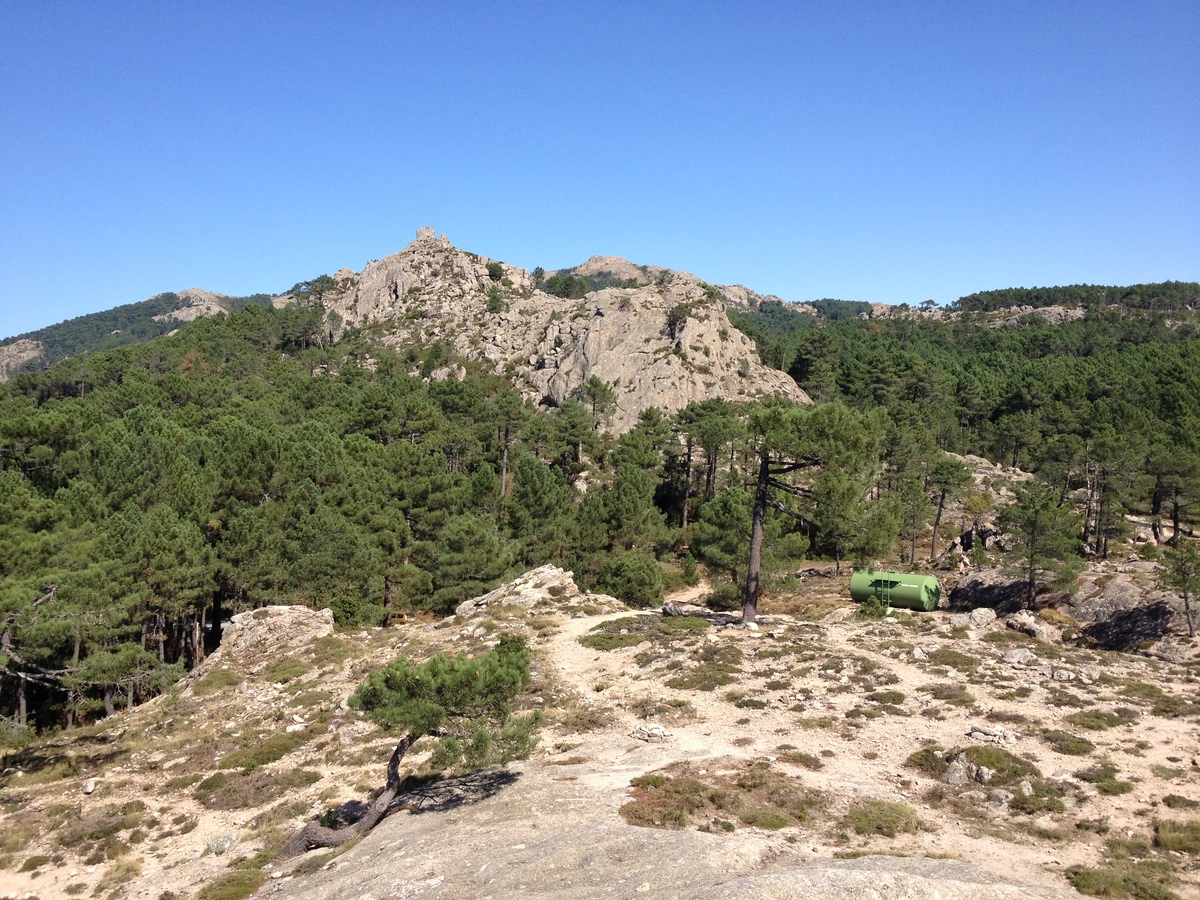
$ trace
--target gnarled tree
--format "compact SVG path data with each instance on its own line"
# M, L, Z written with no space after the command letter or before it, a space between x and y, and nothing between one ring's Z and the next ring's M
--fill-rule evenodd
M536 744L540 715L512 716L514 704L529 682L530 652L520 636L504 635L494 650L473 660L461 654L452 658L439 653L422 665L403 657L370 674L349 701L382 728L402 734L388 762L385 786L372 796L365 812L357 821L340 828L329 828L315 821L309 823L280 849L279 858L287 858L314 849L339 846L373 828L385 816L401 791L400 764L411 745L425 735L439 738L428 765L435 771L468 770L526 757Z

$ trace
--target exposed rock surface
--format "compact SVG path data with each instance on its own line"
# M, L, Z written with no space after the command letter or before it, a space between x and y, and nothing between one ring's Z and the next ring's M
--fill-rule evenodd
M171 312L152 317L156 321L170 321L189 322L203 316L209 316L230 311L229 300L227 296L210 292L197 288L188 288L176 294L183 303Z
M628 826L616 817L613 807L625 794L577 781L566 791L548 767L527 764L519 778L485 799L426 814L392 816L325 869L302 879L284 876L267 883L259 896L307 900L348 897L362 898L539 897L549 898L646 897L742 898L747 897L888 900L997 900L1009 898L1066 898L1069 893L1054 888L1013 884L960 861L872 856L851 860L814 859L812 854L784 845L770 846L750 834L710 835L693 830L667 831ZM644 765L661 744L641 743L627 763L632 767Z
M786 374L761 365L752 342L729 323L723 295L694 276L650 267L638 267L618 258L594 258L582 267L652 275L656 283L627 288L604 288L578 300L556 297L537 289L529 272L456 249L447 238L423 228L415 241L399 253L371 263L358 275L344 274L341 294L329 304L347 325L381 324L393 345L448 343L458 357L477 361L511 378L531 400L560 406L592 375L613 387L617 398L608 424L616 434L632 429L640 412L653 405L670 414L693 401L723 396L735 400L782 394L802 403L809 399Z
M1025 580L1015 578L997 567L972 572L958 584L950 594L948 602L951 609L968 611L983 607L994 610L998 615L1009 615L1023 608L1028 586Z
M1030 324L1040 324L1039 319L1047 324L1056 325L1085 318L1086 309L1057 306L1034 307L1030 306L1018 306L999 311L998 317L987 323L989 328L1024 326Z
M6 381L25 363L41 355L43 348L41 342L28 339L22 339L0 346L0 382Z
M331 609L314 610L299 606L268 606L235 615L224 625L222 643L204 662L191 673L191 681L196 681L213 668L225 666L231 663L250 664L250 672L256 672L269 663L334 631L334 621Z
M469 618L485 614L490 610L503 606L515 606L529 610L542 603L560 608L587 603L596 604L600 612L610 612L627 608L624 603L608 595L586 593L580 590L573 580L573 574L549 563L532 570L482 596L465 601L456 608L456 615Z

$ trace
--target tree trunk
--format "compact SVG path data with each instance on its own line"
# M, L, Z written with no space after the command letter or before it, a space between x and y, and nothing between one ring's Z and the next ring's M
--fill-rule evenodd
M1156 543L1162 544L1162 524L1163 490L1162 478L1161 475L1156 477L1154 488L1152 494L1151 514L1152 518L1151 525L1153 537Z
M691 490L692 469L693 461L693 444L690 436L686 443L685 481L682 516L682 527L686 530L689 520L689 502Z
M750 624L755 621L760 588L760 573L770 470L769 455L765 451L760 454L760 465L753 509L750 550L746 585L743 597L742 612L742 624Z
M24 728L27 724L27 713L26 676L22 673L17 673L17 701L16 712L18 725Z
M115 686L111 684L105 684L103 690L103 703L106 715L112 717L115 713L114 697L115 693Z
M930 561L932 562L936 561L937 555L937 546L940 524L944 509L947 492L944 490L940 492L938 507L935 518L931 548Z
M363 817L351 824L337 829L328 828L315 821L309 822L283 846L275 859L287 859L314 849L337 847L371 830L385 815L398 794L400 785L399 764L415 739L413 735L405 735L395 748L388 765L386 785L371 803Z
M509 429L507 425L503 428L502 445L501 495L501 497L507 496L508 491L509 439Z

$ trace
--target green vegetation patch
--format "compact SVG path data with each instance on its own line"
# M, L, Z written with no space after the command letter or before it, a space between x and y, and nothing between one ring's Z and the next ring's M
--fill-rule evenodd
M928 660L931 665L948 667L963 672L972 672L979 667L980 661L978 657L972 656L947 648L940 648L928 654Z
M1162 803L1170 809L1194 809L1200 807L1200 802L1178 795L1172 794L1163 798Z
M361 653L358 647L352 643L334 635L326 635L314 641L312 645L313 665L319 669L323 669L335 666L339 666L347 660Z
M256 771L234 773L228 772L218 772L201 781L195 791L196 798L204 806L211 809L242 809L266 805L281 798L291 791L307 786L321 780L318 773L302 769L275 774Z
M1180 822L1169 820L1161 820L1155 826L1155 844L1165 850L1196 854L1200 853L1200 820L1193 820L1186 822Z
M308 673L312 669L310 664L299 659L290 658L281 660L266 670L263 675L264 681L285 683Z
M693 654L696 661L695 667L689 671L669 679L664 683L669 687L682 690L692 690L711 691L734 682L741 671L738 665L742 658L742 653L736 646L716 644L698 648Z
M999 747L990 745L968 746L964 752L967 762L979 766L985 766L993 772L990 784L998 787L1011 786L1023 780L1041 778L1041 773L1034 764Z
M1114 711L1086 710L1072 714L1066 717L1066 721L1076 726L1090 730L1105 730L1129 724L1137 720L1137 716L1134 711L1126 708L1120 708Z
M805 821L825 803L819 792L805 788L799 781L761 761L749 763L734 762L722 771L715 771L720 764L709 760L706 774L702 777L687 763L678 763L632 780L633 796L620 810L622 817L632 825L673 829L693 827L716 833L735 831L738 823L771 830L797 825Z
M248 771L276 761L306 743L308 736L306 732L274 734L253 746L234 751L223 757L219 764L219 768L224 769L240 768Z
M195 900L241 900L252 895L262 884L267 874L261 869L239 869L222 875L199 890L195 895Z
M780 759L792 763L797 764L814 771L822 769L825 766L820 757L802 751L792 750L781 754Z
M658 641L669 642L693 636L708 629L711 624L704 618L692 616L647 616L623 617L599 624L587 634L580 637L579 642L590 649L605 651L634 646L645 641Z
M1041 737L1050 747L1054 751L1064 755L1081 756L1090 754L1096 749L1094 744L1086 739L1060 730L1047 730L1042 733Z
M975 745L964 748L945 749L934 744L913 753L905 760L907 765L920 771L928 777L941 779L952 761L962 754L967 762L979 766L984 766L992 771L991 786L1002 787L1014 785L1024 780L1034 781L1041 778L1041 773L1034 764L999 747L988 745Z
M1073 866L1064 873L1072 886L1081 894L1089 896L1120 898L1130 897L1139 900L1179 900L1180 895L1170 889L1169 885L1175 884L1174 867L1169 863L1159 860L1140 860L1136 861L1118 861L1096 867Z
M1131 792L1134 788L1134 783L1117 779L1118 769L1109 763L1102 763L1074 773L1076 777L1083 781L1093 784L1100 793L1107 795L1119 795Z
M228 669L218 668L212 670L196 682L192 687L193 694L198 697L209 696L227 688L238 685L242 679L234 672Z
M120 804L110 804L91 811L79 819L65 823L55 831L56 842L63 847L70 848L93 864L109 859L116 859L128 852L128 843L119 837L122 832L131 832L142 824L148 810L143 802L136 800Z
M907 805L895 802L878 800L867 800L858 803L852 807L842 821L842 825L863 836L878 835L894 837L902 833L912 833L920 830L921 824L915 811Z
M973 706L977 699L963 686L951 683L934 683L921 686L917 690L949 705L959 707Z

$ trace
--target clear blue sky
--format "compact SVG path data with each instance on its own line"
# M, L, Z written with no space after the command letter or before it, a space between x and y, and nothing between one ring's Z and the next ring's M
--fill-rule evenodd
M427 224L463 248L527 268L571 266L594 254L619 255L802 301L823 297L890 302L949 301L978 289L1088 282L1117 284L1200 277L1200 2L786 2L238 3L5 2L0 16L0 335L15 335L65 318L192 286L233 294L282 291L299 280L396 252Z

